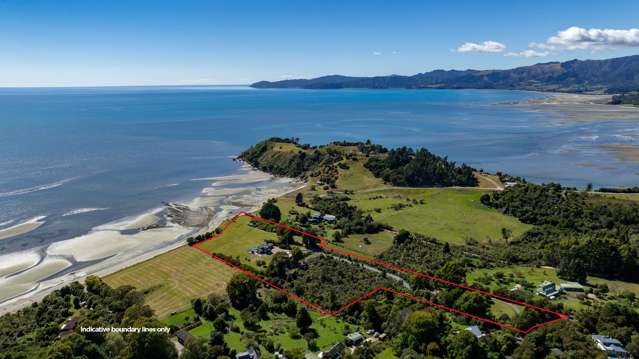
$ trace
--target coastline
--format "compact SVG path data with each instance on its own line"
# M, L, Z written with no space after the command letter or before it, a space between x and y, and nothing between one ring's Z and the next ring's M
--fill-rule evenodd
M241 162L236 175L195 179L210 182L202 190L199 196L184 204L170 203L137 216L98 226L85 235L54 243L47 248L39 250L42 255L26 252L0 269L0 314L13 312L40 300L50 292L74 281L80 281L89 275L105 276L185 245L184 238L210 231L240 210L255 211L269 198L279 197L302 188L307 185L295 179L278 177L256 170ZM18 252L5 255L10 258Z

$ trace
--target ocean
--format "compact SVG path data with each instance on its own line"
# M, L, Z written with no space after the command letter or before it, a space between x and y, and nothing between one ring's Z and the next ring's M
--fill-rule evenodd
M368 139L387 146L427 147L431 151L488 171L500 171L522 176L533 182L559 182L566 185L624 186L637 185L638 164L623 161L597 145L608 143L638 144L639 134L635 121L568 121L559 114L527 110L507 104L545 96L539 93L486 90L258 90L245 87L120 87L112 88L0 89L0 230L26 221L41 219L44 224L32 232L0 241L0 255L35 248L44 248L51 243L84 235L95 227L161 207L164 201L187 202L199 194L205 184L197 178L238 174L239 166L231 157L256 142L272 136L300 138L302 143L319 144L337 140L360 141Z

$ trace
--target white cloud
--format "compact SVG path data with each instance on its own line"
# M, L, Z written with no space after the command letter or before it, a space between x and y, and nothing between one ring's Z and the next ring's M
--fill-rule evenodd
M544 57L550 54L549 53L548 51L538 51L530 49L522 51L518 52L509 52L504 55L504 56L517 57L524 57L528 58L537 57Z
M400 52L396 50L394 50L390 53L394 55L400 54Z
M502 52L506 49L506 45L495 41L485 41L481 43L477 43L467 42L463 44L456 49L456 52L474 52L497 53Z
M595 28L587 29L573 26L561 31L554 36L549 37L544 43L531 43L528 47L535 48L553 50L599 50L607 48L620 47L639 47L639 28L621 29L599 29Z
M295 78L295 76L290 74L284 74L279 76L281 77L279 78L284 79L291 79Z
M372 54L375 56L378 56L382 55L382 52L376 51L375 50Z

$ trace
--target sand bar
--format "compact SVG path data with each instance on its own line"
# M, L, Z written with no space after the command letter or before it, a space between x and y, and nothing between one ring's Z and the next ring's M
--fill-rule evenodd
M46 222L42 221L47 216L40 216L31 219L22 223L0 230L0 240L1 240L21 235L28 233L36 229Z
M543 97L535 99L514 103L506 104L510 106L515 106L525 110L536 112L554 112L569 120L576 121L618 120L639 120L639 107L615 105L608 105L613 95L594 95L562 93L543 93Z

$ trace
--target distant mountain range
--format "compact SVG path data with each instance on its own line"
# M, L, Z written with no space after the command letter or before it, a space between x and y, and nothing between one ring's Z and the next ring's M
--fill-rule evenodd
M573 60L565 62L550 62L504 70L436 70L409 76L394 75L369 77L356 77L337 75L326 76L310 79L295 79L271 82L261 81L250 85L255 88L294 88L317 89L362 88L384 89L389 88L404 88L411 89L434 88L459 89L509 89L582 93L586 92L607 93L622 93L639 90L639 55L601 60Z

